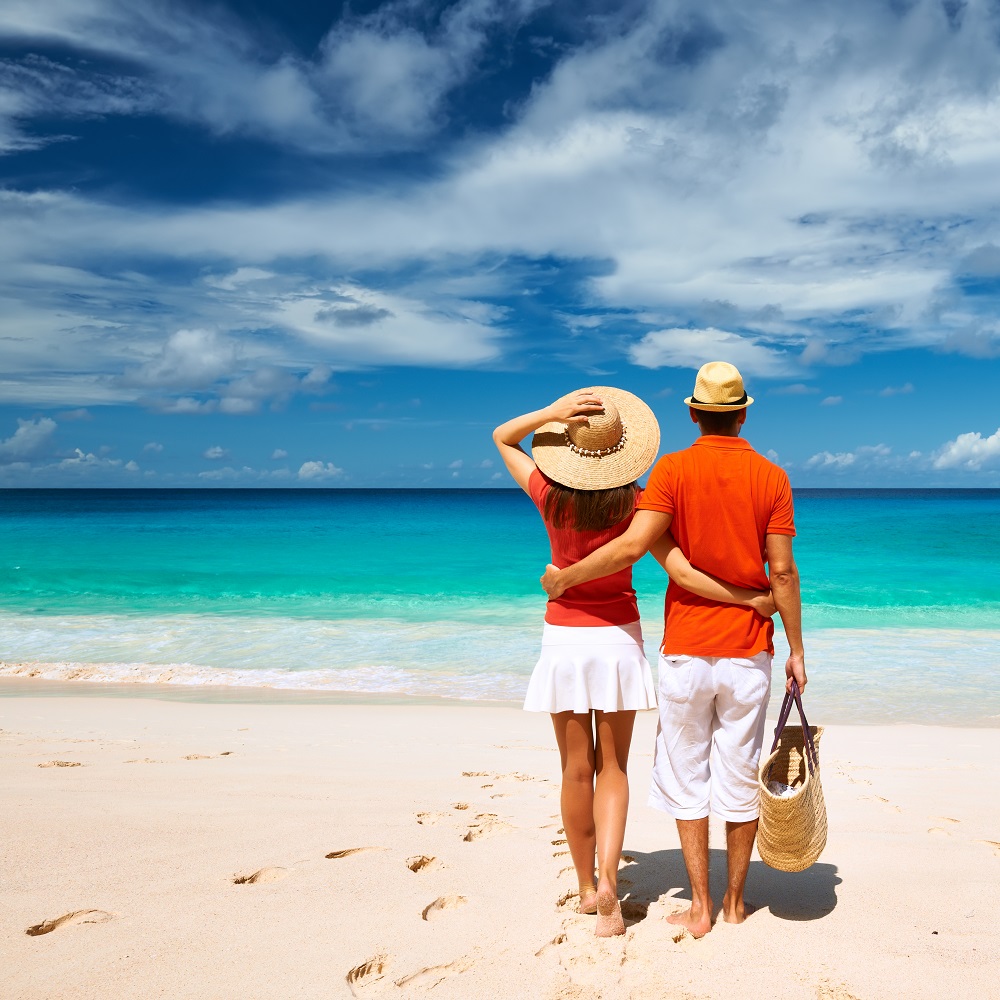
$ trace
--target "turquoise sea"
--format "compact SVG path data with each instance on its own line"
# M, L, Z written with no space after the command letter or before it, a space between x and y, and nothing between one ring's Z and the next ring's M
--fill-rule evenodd
M0 676L39 675L53 679L263 687L517 701L536 656L545 599L536 582L549 556L544 530L532 503L518 490L377 491L378 490L32 490L0 491ZM796 492L796 554L802 576L810 706L822 722L929 722L1000 726L1000 490L801 490ZM647 556L635 573L650 661L661 636L665 576Z

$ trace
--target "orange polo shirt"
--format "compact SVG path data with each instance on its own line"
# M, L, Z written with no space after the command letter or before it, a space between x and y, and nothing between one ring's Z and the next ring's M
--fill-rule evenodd
M786 472L756 452L747 441L737 437L704 435L684 450L663 456L654 467L638 508L673 514L671 532L682 552L695 567L741 587L764 590L770 587L765 565L765 535L770 534L795 535L792 494ZM748 657L766 649L773 654L773 623L748 607L715 602L689 593L671 580L665 599L665 629L661 651L666 655Z

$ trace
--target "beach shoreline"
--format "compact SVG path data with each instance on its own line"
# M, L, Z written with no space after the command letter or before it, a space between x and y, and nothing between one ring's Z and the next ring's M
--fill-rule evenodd
M820 747L831 837L818 865L794 877L752 862L747 895L762 908L742 927L719 925L701 942L682 936L665 919L687 896L674 823L646 805L656 713L639 714L630 767L632 798L621 876L628 930L624 939L596 941L589 921L572 912L574 880L559 833L558 762L548 718L507 706L178 700L169 693L83 691L84 686L21 681L19 692L0 682L0 837L8 879L0 936L10 1000L162 995L189 998L377 996L493 997L501 989L526 998L693 998L770 993L789 998L930 998L946 995L956 982L988 996L1000 967L991 913L1000 883L1000 830L995 790L1000 773L1000 730L905 725L828 727ZM722 829L712 821L713 889L721 901ZM69 914L77 914L46 934L25 933Z

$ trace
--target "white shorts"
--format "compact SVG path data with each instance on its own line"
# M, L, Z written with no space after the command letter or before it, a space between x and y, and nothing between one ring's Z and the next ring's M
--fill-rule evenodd
M681 820L706 818L710 812L730 822L742 822L758 818L759 809L757 773L764 733L766 712L770 694L771 656L766 650L750 658L659 656L659 723L649 804Z
M562 626L545 623L540 656L529 681L524 707L528 711L555 713L567 711L586 713L594 709L606 712L652 709L656 707L655 687L650 666L645 656L640 622L618 626Z

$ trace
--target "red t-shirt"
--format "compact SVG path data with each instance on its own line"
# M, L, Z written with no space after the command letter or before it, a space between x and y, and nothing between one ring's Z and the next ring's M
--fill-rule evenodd
M600 626L629 624L640 619L635 592L632 586L632 571L629 567L614 574L570 588L559 598L548 602L545 621L551 624L567 626ZM607 529L582 531L569 528L557 528L545 521L551 547L551 562L560 569L575 563L626 531L632 520L630 516L621 522ZM529 494L543 516L545 499L553 484L536 468L529 478Z
M770 587L765 566L765 535L770 534L795 535L791 489L786 472L754 451L748 442L736 437L705 435L687 449L663 456L655 465L638 508L673 514L670 530L682 552L695 567L738 586L763 590ZM664 654L708 656L748 657L766 649L773 654L773 623L746 606L718 603L695 595L671 581L665 598L665 631L661 648Z

